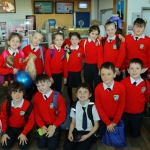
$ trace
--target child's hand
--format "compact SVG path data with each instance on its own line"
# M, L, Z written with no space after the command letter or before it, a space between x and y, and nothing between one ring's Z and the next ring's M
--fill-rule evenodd
M45 134L46 134L48 130L46 126L43 126L42 129L42 133Z
M17 68L13 68L13 74L15 74L19 71L18 70Z
M125 74L125 70L122 70L122 73Z
M112 124L111 124L107 126L107 130L110 132L116 131L115 130Z
M112 122L113 127L114 127L118 124L116 124Z
M123 42L125 42L125 38L120 34L118 34L119 39Z
M120 73L119 68L115 68L116 74L119 75L120 75Z
M67 78L64 78L64 84L68 83L67 82Z
M99 76L101 76L100 71L100 70L99 68L98 75Z
M49 48L52 49L54 49L54 44L50 44Z
M53 125L52 127L48 128L48 131L46 135L48 138L53 136L53 135L55 131L56 127Z
M5 133L2 137L1 142L3 147L5 143L6 146L7 144L7 139L10 139L10 137L6 134Z
M22 145L27 144L28 138L27 140L26 136L21 133L18 138L19 141L20 139L20 143L18 144Z
M72 141L74 140L72 132L69 132L68 137L69 140Z
M52 84L54 84L54 82L53 78L50 78L51 85Z
M148 79L150 79L150 74L147 75Z
M89 137L86 133L86 135L83 135L79 141L80 142L85 140Z

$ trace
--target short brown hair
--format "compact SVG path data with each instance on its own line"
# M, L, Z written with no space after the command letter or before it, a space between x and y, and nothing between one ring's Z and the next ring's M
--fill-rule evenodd
M84 88L88 90L90 94L91 92L91 86L90 88L89 84L85 83L82 83L78 85L77 88L77 93L80 88Z
M34 84L38 84L40 82L44 82L47 81L45 80L50 81L50 79L48 75L44 74L38 74L36 77L34 82L36 83Z
M15 81L9 85L8 90L8 96L11 97L12 92L14 92L18 91L18 90L23 92L24 95L25 93L25 88L23 84L17 81Z
M117 72L115 71L115 67L113 63L111 62L106 62L102 64L100 68L100 72L102 68L103 69L104 68L105 69L109 69L113 71L113 73Z
M136 65L136 63L140 65L142 69L143 67L143 61L141 59L137 58L134 58L130 60L128 64L128 68L129 68L131 64L135 63Z

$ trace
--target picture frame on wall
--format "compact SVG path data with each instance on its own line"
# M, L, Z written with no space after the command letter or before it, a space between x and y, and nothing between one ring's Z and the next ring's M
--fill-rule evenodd
M2 30L6 30L6 22L0 22L0 29Z
M26 19L32 19L33 26L33 30L36 30L36 16L34 15L26 15Z
M125 0L117 0L116 3L116 12L123 22L125 21Z
M52 14L53 12L53 2L51 1L34 1L34 6L33 4L34 8L34 14Z
M0 13L16 13L16 9L15 0L3 1L5 0L0 0Z

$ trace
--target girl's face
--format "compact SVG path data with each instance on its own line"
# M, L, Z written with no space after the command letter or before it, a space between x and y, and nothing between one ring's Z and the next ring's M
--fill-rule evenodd
M109 37L113 37L115 35L116 31L115 25L112 23L113 24L106 25L106 32Z
M72 44L72 46L77 46L80 41L80 38L79 40L77 36L72 36L70 40Z
M20 47L21 46L21 42L19 38L20 37L15 36L13 37L8 41L8 45L9 45L12 51L14 51Z
M35 33L31 38L31 43L34 47L38 46L41 42L43 38L43 36L39 33Z
M89 36L91 40L96 40L96 38L97 38L99 34L97 30L93 30L93 31L89 33Z
M57 47L61 48L62 44L63 44L64 40L62 35L55 35L55 37L54 42Z
M11 96L14 101L17 102L21 101L23 97L23 91L16 90L18 91L12 91Z

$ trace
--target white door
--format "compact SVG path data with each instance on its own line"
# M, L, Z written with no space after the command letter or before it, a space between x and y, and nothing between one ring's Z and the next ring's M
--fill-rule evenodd
M150 14L150 8L146 8L148 9L143 9L142 12L142 17L145 21L146 19L147 24L146 22L146 28L144 33L146 33L144 34L150 37L150 16L149 18Z
M104 25L105 25L105 23L109 20L113 13L112 14L113 10L111 9L107 10L101 10L101 24Z

